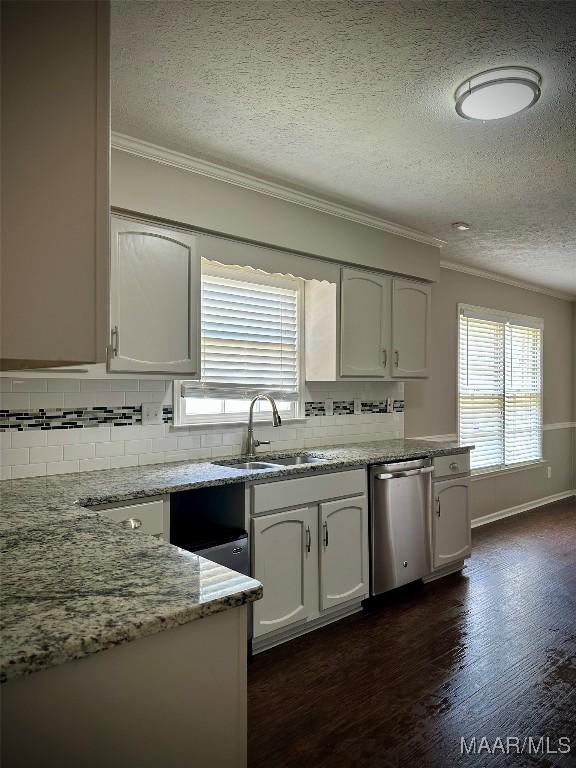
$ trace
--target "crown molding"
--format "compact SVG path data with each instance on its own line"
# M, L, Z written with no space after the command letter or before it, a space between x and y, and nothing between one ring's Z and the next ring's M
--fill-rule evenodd
M263 179L241 171L234 170L219 164L198 158L116 132L111 133L111 148L182 169L266 195L373 228L439 248L445 246L445 241L435 237L363 212L281 184Z
M569 293L555 290L511 278L500 274L487 271L451 261L441 260L440 265L441 268L455 271L490 280L526 290L569 301L576 301L576 295Z

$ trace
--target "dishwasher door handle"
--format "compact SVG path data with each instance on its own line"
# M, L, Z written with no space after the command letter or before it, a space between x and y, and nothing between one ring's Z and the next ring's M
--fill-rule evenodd
M426 467L419 469L411 470L395 473L384 473L375 475L375 479L380 480L387 480L396 478L400 478L414 476L424 474L428 474L432 472L434 468L432 467Z

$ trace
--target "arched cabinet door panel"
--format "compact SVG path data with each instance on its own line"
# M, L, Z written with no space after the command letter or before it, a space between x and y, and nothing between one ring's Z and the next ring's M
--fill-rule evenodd
M113 372L157 373L200 378L200 322L201 288L200 259L196 249L196 236L118 217L112 217L110 318L111 332L108 354L108 369Z
M320 606L322 610L368 594L368 521L367 500L365 496L338 500L320 504Z
M420 378L429 376L430 358L431 291L430 285L407 280L394 279L392 289L392 375L397 378Z
M433 567L437 569L466 558L471 555L471 518L469 498L469 481L465 479L434 483L432 522Z
M313 508L304 507L252 518L252 549L254 578L262 583L264 590L262 599L253 604L253 633L255 638L298 622L306 620L315 609L315 594L317 598L317 523Z
M340 372L342 377L367 377L373 379L389 377L390 339L390 293L391 279L380 274L345 268L341 270L340 337Z

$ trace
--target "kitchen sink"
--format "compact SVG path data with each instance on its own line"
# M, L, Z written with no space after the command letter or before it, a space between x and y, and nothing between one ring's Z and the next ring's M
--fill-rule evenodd
M248 461L240 459L238 460L231 459L212 463L216 465L240 469L250 469L254 470L263 469L270 469L285 466L292 466L309 465L322 463L326 460L317 457L302 455L295 455L293 456L286 456L277 458Z
M233 461L211 462L218 466L223 466L232 468L253 470L264 469L270 469L278 466L279 465L268 462L252 461Z

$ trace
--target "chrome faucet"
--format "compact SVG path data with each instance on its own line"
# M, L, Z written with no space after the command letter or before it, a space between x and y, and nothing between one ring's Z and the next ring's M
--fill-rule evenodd
M255 456L255 449L261 445L269 445L271 441L260 441L254 437L253 417L254 405L260 399L265 399L269 401L272 409L272 414L273 426L277 427L281 426L282 421L275 402L272 396L262 393L255 396L252 400L250 406L249 413L246 454L250 457Z

